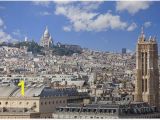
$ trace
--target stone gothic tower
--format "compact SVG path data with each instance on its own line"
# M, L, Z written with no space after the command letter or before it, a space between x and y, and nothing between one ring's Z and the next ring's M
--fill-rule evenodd
M136 74L135 91L135 97L134 101L139 102L147 102L152 106L156 106L158 109L159 105L159 78L158 61L158 46L156 42L155 38L150 37L147 41L146 39L143 31L143 27L142 30L140 37L139 37L137 46L136 51Z

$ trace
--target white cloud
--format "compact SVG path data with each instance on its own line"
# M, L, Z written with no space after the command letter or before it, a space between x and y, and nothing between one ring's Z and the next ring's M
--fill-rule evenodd
M144 10L149 8L152 2L148 1L120 1L116 2L116 10L119 11L125 11L125 10L129 12L130 14L134 14L141 10Z
M7 9L3 6L0 6L1 11L2 10Z
M136 23L132 23L127 29L127 31L132 31L136 29L137 28L137 24Z
M82 6L84 6L83 9L89 11L95 10L99 8L99 6L104 2L100 1L85 1L81 2L80 8Z
M23 33L22 32L20 29L17 29L13 31L12 34L12 36L13 34L15 38L16 37L20 39L22 39L26 37L27 36Z
M46 11L38 13L42 16L47 16L51 15L51 13Z
M20 30L18 29L17 29L11 33L16 36L20 36L21 34Z
M123 22L120 20L120 16L116 15L113 15L109 13L105 13L107 14L103 14L99 15L95 20L94 19L90 25L90 28L94 29L98 31L100 31L110 29L125 29L127 27L127 23Z
M129 53L133 53L133 51L129 49L127 49L126 52Z
M124 29L127 27L127 23L122 21L121 22L120 16L116 15L114 15L109 12L102 14L94 11L100 6L102 2L75 2L77 3L65 4L56 4L56 8L55 13L57 15L62 15L66 17L69 20L70 24L66 26L71 26L70 29L72 28L73 29L76 31L104 31L110 29ZM64 31L64 28L63 29Z
M144 23L144 27L147 28L151 26L151 22L149 21L148 21Z
M1 28L4 24L3 20L0 18L0 26Z
M64 25L63 30L67 32L71 31L71 27L67 26L65 26Z
M35 5L40 5L45 7L49 7L49 4L53 1L33 1L31 2Z
M53 2L60 5L64 5L69 4L75 1L55 1Z
M18 41L18 40L13 38L10 34L6 33L3 29L0 29L0 42L6 42L4 41L9 42L14 41Z
M12 36L4 31L5 25L4 26L4 22L0 17L0 42L4 42L5 41L9 42L14 41L18 41L16 39L12 38Z
M1 28L0 30L0 42L2 42L7 41L7 42L11 40L12 38L9 34L5 33Z

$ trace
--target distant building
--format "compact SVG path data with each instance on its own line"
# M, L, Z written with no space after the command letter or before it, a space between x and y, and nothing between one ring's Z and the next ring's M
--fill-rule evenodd
M122 48L122 54L126 54L126 48Z
M159 107L159 78L158 61L158 46L156 41L155 38L150 37L146 42L146 39L143 30L143 28L140 37L139 37L136 51L136 74L135 91L135 101L137 102L141 102L143 101L149 103L149 105Z
M150 107L147 103L143 102L136 102L127 105L109 104L94 104L96 103L86 105L80 104L68 104L67 106L63 107L59 107L57 108L55 113L53 114L54 118L59 119L105 119L110 118L108 119L115 118L113 119L120 118L158 118L160 117L160 113L158 113L154 107Z
M47 26L44 32L44 33L41 38L40 45L44 47L45 48L49 48L53 46L53 40L49 32L48 28Z

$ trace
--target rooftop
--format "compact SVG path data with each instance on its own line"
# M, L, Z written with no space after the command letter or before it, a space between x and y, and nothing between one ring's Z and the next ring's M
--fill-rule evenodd
M33 87L25 87L25 97L47 97L51 96L49 97L54 96L74 96L79 95L78 91L75 89L71 88L57 89L41 86L37 86ZM20 97L21 95L21 91L20 87L18 87L14 85L9 85L11 86L0 86L0 97Z

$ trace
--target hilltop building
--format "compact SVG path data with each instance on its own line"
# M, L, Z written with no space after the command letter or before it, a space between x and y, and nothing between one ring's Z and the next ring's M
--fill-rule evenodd
M42 34L40 45L44 47L45 48L49 48L53 46L53 40L50 34L47 26L46 27L46 28L43 35Z

